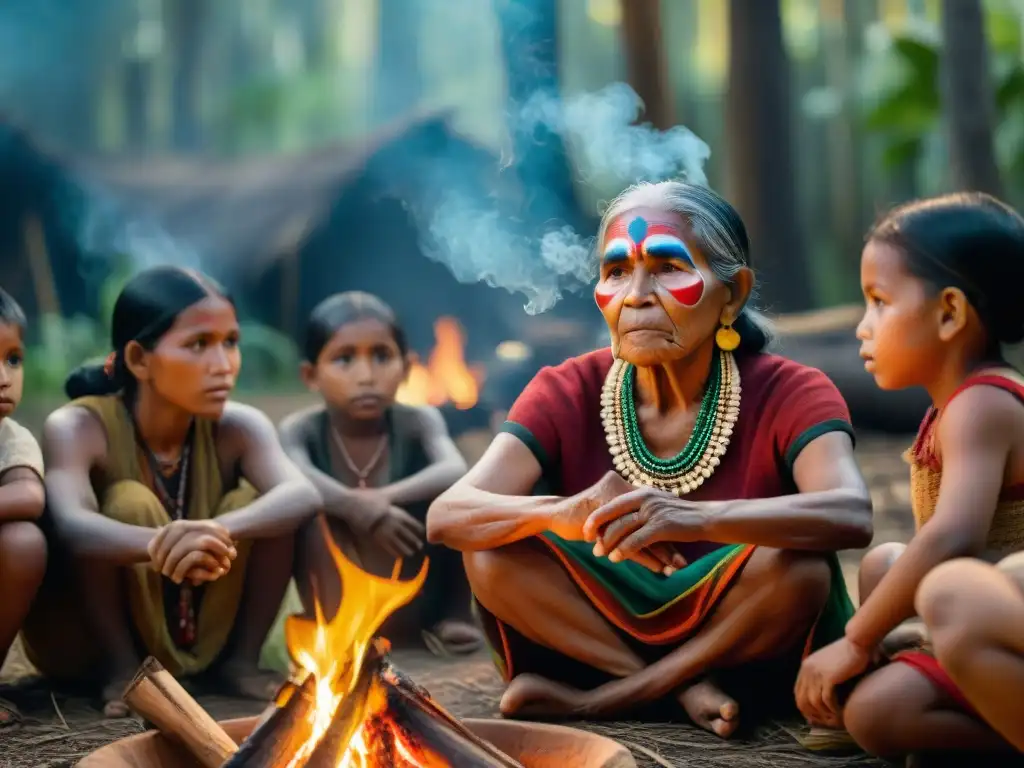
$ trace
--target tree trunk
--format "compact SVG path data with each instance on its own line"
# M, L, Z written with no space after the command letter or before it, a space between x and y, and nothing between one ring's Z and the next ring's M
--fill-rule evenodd
M660 0L620 0L622 12L621 28L626 65L628 82L644 103L643 119L659 130L667 130L676 124L673 99L663 42Z
M148 60L138 56L131 56L125 60L123 67L124 139L125 147L134 152L140 152L146 149L149 137L149 123L148 100L151 89L151 68Z
M201 141L200 92L203 63L202 59L205 4L209 0L174 0L169 4L167 28L169 32L170 43L173 47L172 99L172 147L177 150L192 151L199 149Z
M730 0L729 83L726 98L726 135L729 196L744 219L750 235L753 265L763 283L761 294L773 311L792 311L806 308L812 304L811 287L797 214L792 126L789 62L784 45L780 0Z
M506 67L507 111L513 154L513 166L521 188L523 204L517 213L528 230L554 220L578 227L582 218L577 203L568 153L562 137L544 125L523 121L523 108L532 97L560 99L558 70L559 58L557 4L553 2L536 3L531 0L494 0L501 31L501 43Z
M414 110L420 101L423 88L420 72L420 13L419 0L378 0L378 37L375 84L373 102L374 117L378 124L394 120Z
M857 65L863 54L862 40L865 27L864 15L868 6L855 0L840 0L841 10L834 22L826 27L826 65L830 85L839 92L842 103L840 112L829 121L829 140L831 157L831 188L832 215L841 256L840 264L853 270L852 274L859 275L860 252L865 229L868 223L864 205L864 186L862 154L862 130L857 112L855 78Z
M1000 197L1003 190L994 150L995 100L988 59L989 54L981 0L942 0L942 23L943 49L941 75L944 106L949 136L949 149L954 183L958 188L986 192Z

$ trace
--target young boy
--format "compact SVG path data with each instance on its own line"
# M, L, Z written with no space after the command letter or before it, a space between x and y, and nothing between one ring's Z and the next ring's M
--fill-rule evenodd
M25 316L21 308L12 297L0 288L0 582L3 596L0 600L0 668L21 627L44 576L47 550L44 535L35 523L44 509L43 466L41 450L31 433L10 418L22 397ZM17 708L0 698L0 728L19 720Z

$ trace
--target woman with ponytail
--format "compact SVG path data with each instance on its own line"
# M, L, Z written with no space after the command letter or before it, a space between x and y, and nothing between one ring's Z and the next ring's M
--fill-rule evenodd
M111 354L103 365L83 367L70 375L65 388L72 401L49 416L44 429L43 450L47 460L47 524L55 553L49 574L24 630L27 654L44 675L62 681L98 684L107 717L128 714L120 695L143 658L152 654L177 677L213 673L230 694L269 698L274 681L257 669L257 659L291 575L294 530L319 507L318 493L282 453L273 425L260 411L229 401L240 366L239 328L234 306L224 291L206 276L174 267L158 267L138 273L125 285L114 306Z
M765 352L767 333L747 306L754 282L745 227L733 207L706 187L666 182L636 185L614 201L605 214L597 236L600 276L593 294L611 335L611 346L541 370L511 408L502 432L468 474L434 502L427 517L428 539L461 550L484 626L509 685L500 705L506 715L613 716L657 700L679 703L696 723L725 738L736 730L743 694L753 694L758 705L792 705L795 673L802 652L839 637L852 610L834 551L865 546L871 540L871 502L853 456L849 415L839 392L821 372Z

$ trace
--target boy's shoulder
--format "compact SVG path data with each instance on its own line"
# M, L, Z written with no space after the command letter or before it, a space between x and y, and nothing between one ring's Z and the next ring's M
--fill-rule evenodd
M26 467L32 470L42 477L44 473L42 452L38 442L30 430L8 417L0 421L0 474L19 467Z

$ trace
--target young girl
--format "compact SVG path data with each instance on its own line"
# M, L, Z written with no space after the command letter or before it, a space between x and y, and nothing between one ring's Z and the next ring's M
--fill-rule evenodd
M10 418L22 398L24 376L23 371L25 315L15 300L0 288L0 582L3 596L0 600L0 668L22 625L44 576L47 552L45 538L36 523L43 510L44 503L42 454L36 441L29 431ZM0 698L0 728L18 720L18 710L9 702Z
M128 282L116 300L112 323L112 352L105 365L79 369L65 383L72 402L52 413L44 426L43 449L47 462L47 516L56 555L23 632L29 658L44 675L62 681L99 683L107 717L128 714L120 695L145 655L153 655L177 677L214 671L227 694L260 697L272 695L274 681L257 670L257 658L291 575L294 530L320 507L319 495L283 453L272 425L262 413L229 400L240 366L238 323L233 302L209 278L176 267L143 270Z
M845 637L807 658L795 688L800 709L811 722L831 726L843 725L865 750L884 757L933 750L1005 749L1007 744L985 724L937 660L927 651L902 652L858 683L842 709L836 687L865 673L884 637L915 613L915 594L926 575L942 562L964 556L994 559L1024 548L1024 378L1005 363L1000 346L1024 341L1024 306L1019 293L1024 281L1024 219L1004 204L983 194L957 194L902 206L885 217L870 234L862 257L861 278L868 309L857 331L865 366L883 389L925 387L933 402L910 453L912 506L918 532L902 552L890 545L869 554L862 565L862 606L847 625Z
M281 438L287 453L316 485L324 499L330 532L349 557L367 571L389 576L396 558L404 558L403 571L410 576L416 572L425 554L430 560L427 580L419 597L408 607L398 612L382 631L394 642L410 631L422 631L424 640L434 652L467 653L478 649L483 638L469 622L470 595L459 552L425 543L424 519L430 502L466 472L465 462L449 436L443 418L435 408L404 406L395 402L396 393L407 372L409 357L405 336L392 310L375 296L352 291L327 298L313 310L308 324L301 375L309 388L323 397L324 404L289 416L281 425ZM336 613L341 599L339 579L323 539L322 526L313 523L305 533L296 579L306 612L313 612L314 594L328 618Z

